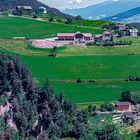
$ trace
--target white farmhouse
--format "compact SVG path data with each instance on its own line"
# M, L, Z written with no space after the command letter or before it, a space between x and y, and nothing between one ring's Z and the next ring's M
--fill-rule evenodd
M130 36L135 37L139 36L138 35L138 30L136 29L129 29Z

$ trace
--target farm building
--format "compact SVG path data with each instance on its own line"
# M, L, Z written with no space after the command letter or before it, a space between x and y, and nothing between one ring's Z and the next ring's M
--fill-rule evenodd
M58 33L57 36L58 37L58 41L69 41L80 44L82 43L86 43L92 41L93 39L93 37L91 33L83 33L78 32L74 33Z
M102 34L94 35L94 37L93 37L95 42L108 42L113 40L113 35L109 32L105 31L107 32L105 32Z
M139 36L138 35L138 30L136 29L129 29L130 36L135 37Z
M116 102L115 104L118 112L120 112L131 111L132 107L132 106L130 102Z
M45 13L47 13L47 9L44 7L40 7L37 9L37 13L47 14Z
M107 42L112 40L113 36L111 33L106 31L106 33L105 31L102 35L102 40L103 42Z
M117 24L115 28L115 30L122 31L126 30L126 26L122 24Z
M18 15L29 14L33 12L33 10L31 6L17 6L16 9L15 13Z

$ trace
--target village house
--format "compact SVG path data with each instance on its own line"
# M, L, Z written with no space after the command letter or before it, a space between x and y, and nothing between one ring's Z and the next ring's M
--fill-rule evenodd
M122 24L116 24L115 30L122 31L126 30L126 26Z
M135 37L139 36L138 35L138 30L136 29L129 29L130 36Z
M75 33L58 33L57 35L58 41L67 41L71 42L75 44L80 44L85 43L86 44L88 42L93 41L93 37L91 33L83 33L77 32Z
M93 36L95 42L106 42L113 41L113 35L109 32L105 31L107 32L105 32L102 34L98 34Z
M37 9L37 13L44 14L48 13L47 12L47 9L44 7L40 7Z
M108 33L107 31L103 33L102 36L102 41L105 42L112 41L113 37L113 36L109 31Z
M115 104L116 106L116 110L119 112L124 112L131 111L132 110L132 106L130 102L116 102Z
M15 11L17 15L30 14L34 11L33 10L31 6L17 6L16 9L16 11Z

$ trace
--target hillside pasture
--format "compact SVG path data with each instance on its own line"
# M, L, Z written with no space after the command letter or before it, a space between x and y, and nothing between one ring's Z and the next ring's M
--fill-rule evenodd
M104 30L100 29L85 27L75 26L63 24L57 23L52 23L40 21L32 19L19 17L0 17L0 38L8 38L19 37L24 37L32 39L35 38L43 38L54 37L58 34L56 33L75 32L79 31L82 32L90 32L94 34L102 33L103 31Z
M72 56L115 56L120 55L118 56L135 55L140 55L140 38L123 37L116 40L128 41L132 41L133 42L131 46L119 46L111 47L93 46L89 46L83 47L76 45L77 46L72 45L68 45L60 48L57 48L57 57ZM34 56L48 56L50 49L45 49L35 48L29 45L28 45L26 40L6 39L0 39L0 50L7 51L17 54L23 55Z
M140 39L136 38L132 39L133 43L134 42L132 46L120 47L100 47L90 46L88 47L68 46L57 49L57 57L55 58L48 57L50 50L48 49L37 49L27 45L25 40L18 40L0 39L0 51L6 52L14 54L19 54L22 61L22 63L26 64L33 74L33 78L42 86L44 85L46 78L48 78L50 84L55 90L57 95L61 92L65 92L65 97L66 99L75 103L83 103L109 101L113 101L119 99L122 91L129 90L133 92L140 93L140 82L125 82L125 78L133 75L138 76L140 75L140 50L139 43ZM76 83L76 80L80 77L83 82L81 83ZM127 55L131 53L135 55ZM93 80L96 82L89 82Z

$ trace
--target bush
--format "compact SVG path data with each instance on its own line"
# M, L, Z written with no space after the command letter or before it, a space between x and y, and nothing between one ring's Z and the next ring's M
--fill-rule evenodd
M83 82L82 81L81 78L78 78L76 82L79 83Z

